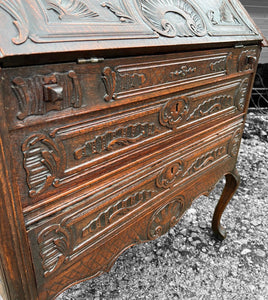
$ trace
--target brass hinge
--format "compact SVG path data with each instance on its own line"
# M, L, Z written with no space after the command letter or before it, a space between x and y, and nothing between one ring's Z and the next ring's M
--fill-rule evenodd
M236 48L243 48L245 46L242 44L237 44L233 47Z
M104 61L104 58L101 58L94 57L90 58L79 58L77 61L78 64L83 64L94 63L98 63Z

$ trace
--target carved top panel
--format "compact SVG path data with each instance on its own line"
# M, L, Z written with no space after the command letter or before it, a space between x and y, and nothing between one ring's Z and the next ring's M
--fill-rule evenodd
M0 16L4 27L0 30L1 42L0 49L3 55L48 52L89 49L95 49L99 48L97 41L102 41L102 49L114 47L118 48L127 47L156 46L177 44L192 44L192 37L198 43L224 41L221 37L225 37L226 41L234 41L251 39L256 40L262 39L237 0L129 0L113 0L107 1L83 0L4 0L0 2ZM113 40L120 40L115 47Z

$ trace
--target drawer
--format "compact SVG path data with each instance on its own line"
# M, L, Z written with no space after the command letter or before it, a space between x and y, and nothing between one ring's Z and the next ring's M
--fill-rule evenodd
M195 198L204 193L208 192L225 173L232 170L235 164L243 124L242 120L219 128L209 135L204 134L194 138L189 146L187 141L171 145L160 153L156 154L146 164L140 163L135 170L131 169L120 174L120 178L110 178L112 184L108 185L103 183L96 187L67 197L76 199L64 199L69 205L59 211L54 210L45 216L36 220L27 226L30 244L38 286L41 292L45 292L51 286L55 285L54 278L58 278L69 268L74 270L72 281L79 280L85 276L89 277L103 271L100 266L107 265L107 270L115 258L125 249L135 243L155 238L161 233L165 233L169 228L177 223L182 214ZM63 283L68 286L70 278L63 276ZM138 222L148 222L147 226L138 226ZM125 239L125 230L128 230L129 237ZM162 225L161 230L157 224L159 220ZM202 181L205 175L208 182ZM106 252L100 249L111 249ZM74 271L79 269L79 274ZM213 176L207 176L213 172ZM69 270L67 274L73 274ZM180 194L183 189L184 195ZM145 227L148 231L144 232ZM143 228L140 232L139 228Z
M109 109L124 105L130 106L137 102L146 101L150 98L165 95L211 82L216 82L224 78L229 78L236 74L252 72L256 67L259 54L258 48L253 46L240 49L230 48L215 50L140 57L108 59L95 63L80 64L76 63L69 63L57 65L50 65L3 69L2 72L3 92L6 96L4 100L6 112L10 129L17 129L27 126L33 126L51 121L56 121L60 118L67 118L72 119L79 115L81 119L86 118L93 113L100 116L103 109Z
M31 127L18 132L13 132L14 148L14 162L16 166L20 191L23 196L22 202L23 208L41 201L55 201L53 197L62 193L66 193L65 187L68 183L69 190L83 184L91 185L113 174L128 168L134 163L149 156L154 152L164 148L171 143L181 140L188 136L193 132L197 133L237 115L243 113L248 98L249 76L243 76L232 80L222 82L218 84L203 86L197 89L172 94L167 97L156 97L153 102L119 113L107 114L102 117L70 124L62 124L58 127L50 128L46 123L38 127L38 131L32 132Z

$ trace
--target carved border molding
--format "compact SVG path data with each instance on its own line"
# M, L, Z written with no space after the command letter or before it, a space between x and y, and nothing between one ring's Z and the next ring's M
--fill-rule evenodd
M106 93L104 96L104 100L108 102L134 96L142 96L148 93L153 93L154 91L163 90L163 86L174 88L178 85L183 84L188 78L188 84L192 81L207 79L211 76L213 77L227 74L227 60L229 53L221 53L217 55L190 57L185 58L185 62L180 58L168 60L163 60L155 62L138 62L135 65L131 64L127 65L107 66L104 67L101 78L105 88ZM154 74L162 74L157 76Z
M207 31L205 23L198 11L189 0L145 0L136 0L137 6L141 13L144 19L149 25L153 30L162 35L168 37L175 37L177 36L182 37L203 36L207 34ZM168 13L177 16L176 22L172 19L168 17Z

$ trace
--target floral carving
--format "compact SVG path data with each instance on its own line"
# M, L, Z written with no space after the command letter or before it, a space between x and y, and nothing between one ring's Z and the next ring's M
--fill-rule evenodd
M196 72L197 70L197 68L195 67L189 67L185 65L183 67L182 65L180 69L170 73L170 76L172 80L177 80L179 78L184 78L188 75Z
M189 106L188 101L185 100L179 97L174 97L169 100L160 111L160 123L164 126L171 128L175 128L176 127L183 121L184 121L187 115L189 110Z
M18 119L22 120L31 115L43 115L52 110L62 110L70 107L79 108L82 104L82 96L80 84L77 75L73 70L66 73L56 73L45 75L37 75L29 78L15 77L12 83L12 88L17 97L20 110L17 115Z
M90 141L86 142L83 146L76 149L74 153L74 157L78 160L84 157L90 157L95 154L99 154L105 151L109 151L113 150L118 146L125 146L130 144L135 143L144 138L154 135L156 131L154 123L142 123L144 124L139 123L139 124L132 125L115 129L117 130L106 132L105 134L98 136Z
M167 233L169 229L175 225L179 220L183 214L184 210L185 201L184 196L181 195L171 202L166 204L158 209L154 214L151 219L149 223L148 230L148 238L152 240L155 239L161 235Z
M15 44L21 44L25 42L28 39L29 35L29 27L28 18L23 6L23 5L20 0L0 0L0 7L2 7L6 12L10 14L10 16L14 19L13 23L16 27L19 33L20 34L16 37L11 40Z
M183 174L184 166L184 162L181 160L179 160L179 161L167 166L168 167L164 168L159 175L156 180L156 185L161 188L168 188L172 186L178 177L179 177Z
M53 141L42 134L37 134L30 137L26 140L22 146L22 149L24 157L24 167L26 171L27 175L27 181L29 189L29 193L30 197L34 197L40 194L52 185L57 183L57 176L59 172L60 168L61 159L60 158L61 151Z
M186 0L136 0L139 8L145 20L149 24L151 28L160 34L169 37L173 37L177 36L181 37L204 36L207 32L204 20L202 18L195 7ZM175 14L176 18L175 22L173 17ZM170 13L172 16L170 18Z
M40 255L42 260L42 265L44 272L44 276L47 277L57 270L67 259L68 261L68 256L71 252L71 248L70 233L64 228L57 224L58 225L53 225L46 228L39 233L37 241L38 241L40 251Z
M59 19L63 21L71 21L74 19L87 19L94 18L100 16L95 12L91 11L87 5L81 1L77 0L47 0L48 8L53 10L59 14Z
M101 6L106 7L113 13L118 17L121 22L130 23L134 22L133 18L129 15L121 8L120 8L109 2L105 2L101 4L103 5Z
M89 224L82 229L82 237L88 237L93 234L103 229L123 216L135 209L139 205L147 201L151 196L152 192L145 190L144 191L137 193L110 206L104 211L99 214L95 219L91 220Z

